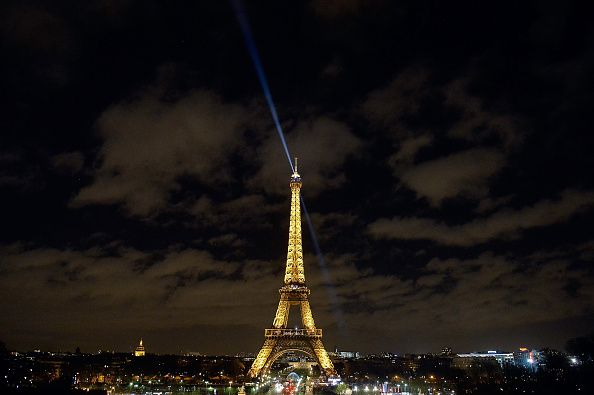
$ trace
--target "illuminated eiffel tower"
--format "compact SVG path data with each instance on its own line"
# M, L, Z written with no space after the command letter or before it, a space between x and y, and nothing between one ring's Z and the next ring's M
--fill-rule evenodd
M280 299L275 318L273 322L273 328L265 329L265 342L253 363L248 373L249 377L256 377L269 371L272 364L285 353L293 351L300 351L317 360L321 370L327 377L336 375L333 364L328 355L322 343L322 329L316 328L308 298L310 291L305 285L305 281L302 246L300 200L301 178L297 171L297 157L294 171L290 178L291 198L291 203L288 250L284 280L284 285L279 289ZM299 304L304 328L298 329L287 328L290 307Z

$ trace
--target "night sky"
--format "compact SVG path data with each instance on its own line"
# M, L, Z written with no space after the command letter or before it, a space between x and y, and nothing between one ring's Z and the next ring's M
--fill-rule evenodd
M304 220L305 269L316 326L323 328L326 347L366 352L432 352L449 345L456 351L550 346L561 348L567 339L594 331L594 122L594 10L591 4L562 1L246 1L246 10L292 155L298 156L304 195L327 265L320 266ZM10 350L130 350L142 336L149 352L256 353L263 342L263 329L272 325L284 271L288 231L290 171L233 9L228 1L91 1L4 1L0 7L0 91L2 110L0 118L0 337Z

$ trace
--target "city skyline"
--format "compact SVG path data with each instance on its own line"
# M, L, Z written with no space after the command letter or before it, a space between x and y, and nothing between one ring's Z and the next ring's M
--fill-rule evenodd
M304 197L324 259L321 263L303 217L303 257L313 313L327 349L405 353L437 352L446 345L461 351L551 347L563 350L566 340L594 331L594 230L594 195L591 117L594 33L587 19L591 5L512 2L437 4L313 0L288 4L244 2L290 153L298 157ZM0 216L4 220L0 232L0 341L15 350L126 350L143 338L149 353L199 352L205 354L257 353L276 308L286 260L290 201L287 179L290 171L233 8L229 2L162 4L156 1L12 2L1 5L0 19L6 56L2 74L4 115L0 148Z

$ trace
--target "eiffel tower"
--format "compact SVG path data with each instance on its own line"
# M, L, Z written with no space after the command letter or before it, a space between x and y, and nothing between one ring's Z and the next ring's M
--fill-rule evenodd
M328 377L336 375L333 364L328 355L322 343L322 329L316 328L308 298L310 292L305 283L302 245L300 201L301 178L297 170L297 158L295 158L295 169L290 179L291 201L289 236L284 285L279 289L280 299L275 318L273 322L273 328L265 329L265 339L264 344L253 363L248 373L249 377L256 377L269 371L273 363L286 352L299 351L315 359L320 367L321 371ZM287 327L290 308L296 305L300 306L301 317L304 329L291 329Z

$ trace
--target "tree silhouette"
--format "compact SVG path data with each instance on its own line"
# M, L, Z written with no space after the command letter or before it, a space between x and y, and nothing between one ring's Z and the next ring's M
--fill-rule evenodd
M7 351L6 344L2 341L0 341L0 355L4 355L8 354L8 349Z

